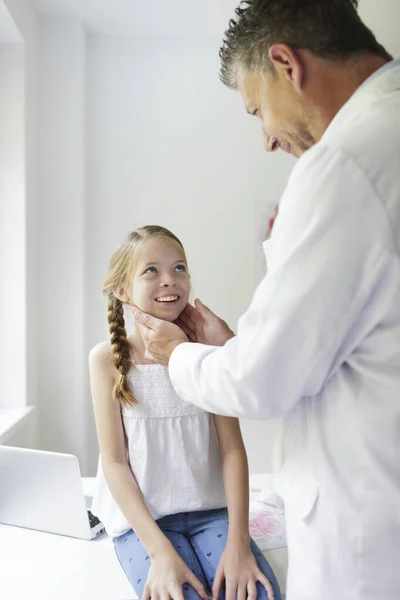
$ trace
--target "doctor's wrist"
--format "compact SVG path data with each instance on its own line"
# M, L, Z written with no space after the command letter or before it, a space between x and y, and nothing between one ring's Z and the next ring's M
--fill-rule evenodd
M170 343L168 350L169 354L168 361L168 364L174 351L177 347L184 343L187 343L182 340L183 341L174 341Z

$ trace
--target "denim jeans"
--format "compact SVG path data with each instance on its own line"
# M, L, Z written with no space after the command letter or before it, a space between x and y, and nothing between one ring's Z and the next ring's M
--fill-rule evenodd
M157 523L177 552L205 587L206 589L211 590L220 558L225 548L228 532L228 517L227 508L221 509L175 514L158 519ZM138 597L142 597L143 592L150 566L150 559L145 549L134 532L131 530L125 534L113 539L115 550L119 561ZM274 590L275 600L281 600L279 586L275 576L267 561L252 539L251 549L261 571L270 581ZM186 583L183 587L183 593L185 600L198 600L199 595ZM264 587L258 581L257 586L257 599L267 600L268 596ZM225 599L225 592L223 588L220 596L221 600Z

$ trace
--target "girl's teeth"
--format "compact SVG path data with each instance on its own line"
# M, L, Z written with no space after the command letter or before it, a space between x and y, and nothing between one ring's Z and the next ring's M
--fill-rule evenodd
M175 301L179 298L175 296L170 296L172 297L158 298L157 301L160 302L170 302Z

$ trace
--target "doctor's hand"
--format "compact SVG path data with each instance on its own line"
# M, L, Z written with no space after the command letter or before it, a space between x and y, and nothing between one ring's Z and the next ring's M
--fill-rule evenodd
M274 593L271 583L258 566L255 558L251 551L249 543L242 544L238 543L233 543L228 541L226 547L222 555L215 575L212 593L212 600L218 600L219 599L222 586L225 582L225 596L226 600L256 600L257 596L257 581L267 590L268 600L274 600Z
M222 346L235 335L226 322L215 315L210 309L200 302L197 298L194 307L188 304L177 320L176 323L187 335L191 341L207 345Z
M145 354L146 358L158 364L168 366L169 359L175 347L182 343L188 342L188 338L179 326L169 322L158 319L141 311L137 307L132 306L133 315L136 323L140 325L139 330L146 349Z

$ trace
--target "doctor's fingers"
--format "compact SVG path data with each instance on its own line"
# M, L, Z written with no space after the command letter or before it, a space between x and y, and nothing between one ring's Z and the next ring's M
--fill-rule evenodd
M194 313L193 318L198 320L202 320L207 322L211 322L217 320L221 321L222 319L215 314L209 307L203 304L197 297L194 302L197 313Z
M181 319L190 327L194 330L198 330L200 328L204 326L204 318L200 311L196 308L192 307L191 305L187 305L186 307L179 317Z
M179 319L180 319L188 326L193 329L195 329L196 318L193 314L193 312L191 316L187 311L187 306L184 311L179 315Z
M186 315L189 319L191 319L195 318L198 313L196 308L189 303L188 303L185 308L182 314L182 315Z
M163 322L155 317L143 312L136 308L132 310L135 322L150 330L159 331L160 327L162 327Z
M190 341L197 341L197 336L195 330L192 328L185 322L180 318L178 318L174 323L180 327L185 334L189 337Z
M147 348L150 342L150 337L154 330L150 329L145 325L143 325L140 323L138 323L139 327L138 326L138 330L143 341Z
M206 323L212 323L216 320L221 320L215 313L198 299L196 298L194 302L195 306L194 307L188 304L182 314L187 316L192 322L194 327L202 326Z

